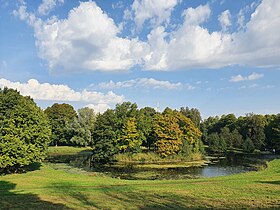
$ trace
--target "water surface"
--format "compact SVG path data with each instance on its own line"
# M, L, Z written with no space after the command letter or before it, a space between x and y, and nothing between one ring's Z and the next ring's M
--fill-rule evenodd
M123 179L148 179L152 180L157 179L185 179L203 177L211 177L224 176L233 174L242 173L254 170L256 169L252 166L257 164L261 164L265 161L269 161L277 157L274 155L228 155L225 157L221 157L211 158L208 165L181 167L177 167L176 164L167 168L163 168L157 167L155 168L151 167L147 164L119 164L107 166L101 168L91 167L91 155L87 154L80 154L78 155L66 155L52 156L48 158L48 162L58 165L61 164L66 164L72 167L78 168L90 172L98 172L104 173L112 177Z

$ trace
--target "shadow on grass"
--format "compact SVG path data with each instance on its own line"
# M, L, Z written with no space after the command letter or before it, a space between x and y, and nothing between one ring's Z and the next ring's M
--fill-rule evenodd
M15 173L24 173L32 171L39 170L42 165L41 163L37 162L36 163L32 163L29 165L21 167L14 167L2 169L0 169L0 176L3 175L5 175Z
M154 193L146 191L138 191L135 189L131 189L131 187L115 187L108 189L104 188L100 190L103 191L105 198L106 196L108 201L109 199L111 202L100 208L109 208L113 209L117 207L117 208L122 209L129 209L133 208L134 209L148 210L155 209L168 210L179 209L177 210L186 209L200 209L211 208L211 205L206 205L201 202L198 202L196 199L189 196L183 196L177 195L170 193L159 193L161 192Z
M159 209L163 210L182 209L259 209L275 209L275 203L273 207L267 206L268 207L257 206L253 203L247 203L243 201L239 203L235 203L230 200L219 199L219 194L217 194L217 198L213 199L192 196L183 192L179 194L174 193L169 193L164 190L164 192L157 188L144 190L138 187L130 185L114 185L92 186L87 185L81 186L68 182L57 183L49 187L56 193L62 196L76 208L95 209L138 209L142 210Z
M258 181L258 183L267 184L269 184L280 185L280 181Z
M84 191L84 188L73 184L73 183L68 182L65 182L61 183L55 183L48 187L50 188L56 193L60 195L65 197L67 200L68 201L75 205L77 205L77 209L80 205L87 207L93 207L98 208L98 207L95 202L88 198Z
M74 184L65 182L67 183L56 183L49 187L56 193L60 194L61 196L65 196L65 199L73 204L78 208L82 206L83 208L110 209L144 209L142 210L151 209L161 209L165 210L170 209L189 209L187 203L190 203L191 198L180 197L180 196L171 194L165 195L161 195L154 193L149 192L145 192L138 190L132 186L125 185L111 186L80 186ZM199 207L190 209L201 209L202 205Z
M57 210L70 209L65 206L61 204L57 204L41 200L38 196L30 193L25 193L22 191L17 191L13 192L16 186L16 184L5 181L0 181L0 209L55 209Z
M129 209L154 210L158 209L162 210L185 209L191 209L195 210L202 209L279 209L279 204L274 203L273 206L267 206L265 207L257 205L253 202L248 201L248 202L241 201L240 203L232 202L230 198L227 200L223 199L219 199L219 194L217 193L216 198L210 199L206 197L202 197L193 195L189 195L185 192L179 194L172 192L174 193L163 192L159 189L158 192L155 188L153 191L147 190L140 190L136 188L134 189L129 186L124 187L114 186L116 187L104 188L100 189L103 193L106 200L110 201L110 204L104 206L100 206L101 208L110 209L115 209L116 207L120 209ZM114 203L120 203L122 206L115 206Z

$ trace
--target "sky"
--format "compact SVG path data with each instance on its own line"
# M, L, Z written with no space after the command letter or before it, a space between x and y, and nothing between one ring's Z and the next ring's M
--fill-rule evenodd
M39 106L43 109L55 103L69 103L77 109L87 106L101 112L125 101L137 102L139 108L149 106L162 110L166 107L177 109L184 107L198 108L203 117L233 113L238 116L246 113L267 114L280 113L280 0L207 0L111 0L82 1L70 0L0 0L0 88L7 87L19 90L21 94L31 96Z

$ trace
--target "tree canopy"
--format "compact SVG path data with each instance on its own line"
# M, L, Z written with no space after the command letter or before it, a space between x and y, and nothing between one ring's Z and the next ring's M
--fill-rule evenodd
M72 105L64 104L66 103L61 104L56 103L49 107L45 110L45 112L49 119L51 126L52 131L51 144L54 145L69 145L70 141L73 136L67 127L67 123L73 123L74 119L77 118L77 114Z
M14 171L23 166L42 161L45 157L47 147L50 141L51 129L50 130L49 122L43 111L37 106L31 98L22 96L15 90L5 88L0 91L0 169L8 171Z

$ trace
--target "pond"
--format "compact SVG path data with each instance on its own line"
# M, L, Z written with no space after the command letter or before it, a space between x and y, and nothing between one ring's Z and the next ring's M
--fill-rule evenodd
M116 178L133 180L138 179L144 180L167 179L184 179L204 177L212 177L223 176L256 170L256 166L264 165L265 161L269 161L278 157L274 155L253 155L233 154L222 157L215 157L207 158L207 164L188 164L184 165L176 163L160 164L123 164L114 164L109 166L105 166L101 168L96 168L91 166L91 154L80 154L78 155L67 155L51 156L46 160L56 168L68 166L68 168L77 168L83 171L94 172L104 174Z

